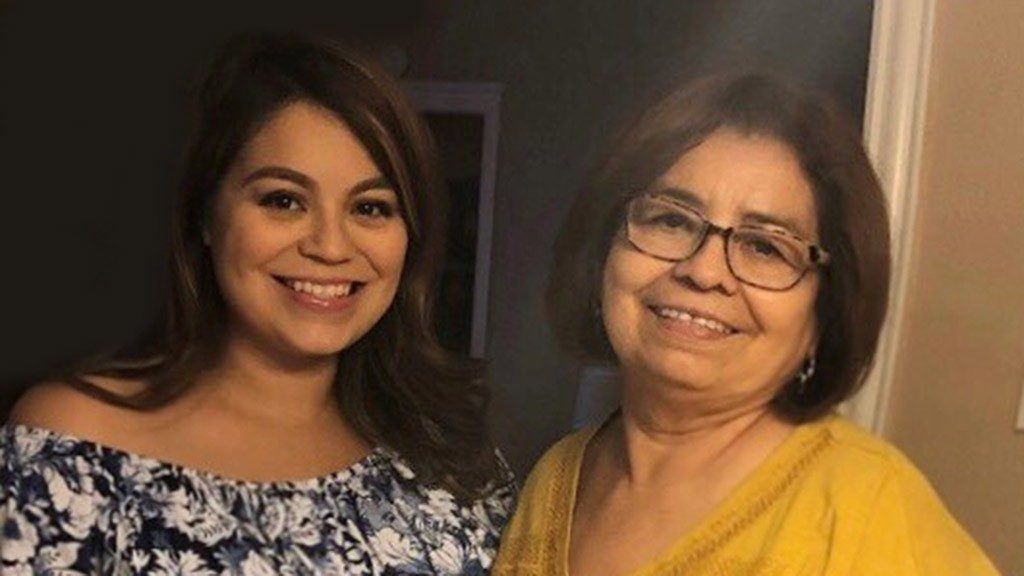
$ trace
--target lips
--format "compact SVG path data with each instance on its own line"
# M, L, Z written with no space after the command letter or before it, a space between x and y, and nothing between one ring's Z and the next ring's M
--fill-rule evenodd
M687 323L723 336L728 336L740 332L736 328L709 314L698 310L657 305L652 305L648 307L653 313L662 318L672 321Z
M277 282L307 300L327 302L339 301L355 294L364 286L365 282L343 279L314 279L292 278L273 276Z

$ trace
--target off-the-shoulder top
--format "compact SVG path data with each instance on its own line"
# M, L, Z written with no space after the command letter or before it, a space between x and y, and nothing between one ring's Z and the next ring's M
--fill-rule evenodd
M309 480L268 482L239 481L127 452L52 431L19 425L0 427L0 573L9 576L37 574L245 576L327 574L487 574L501 531L511 513L516 490L510 478L477 502L461 505L446 489L422 485L401 456L380 446L361 460L335 473Z

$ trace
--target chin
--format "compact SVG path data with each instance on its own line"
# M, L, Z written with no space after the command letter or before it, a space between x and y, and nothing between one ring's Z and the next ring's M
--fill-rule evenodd
M697 389L710 388L721 372L720 367L711 366L710 363L700 358L686 357L677 352L673 354L662 355L653 358L649 357L641 360L642 370L646 373L684 388Z
M325 342L311 343L305 347L305 351L308 356L315 357L322 357L337 356L352 346L356 339L347 339L344 341Z
M313 360L336 356L351 346L359 338L346 334L344 335L320 335L316 336L306 335L302 337L290 339L285 345L295 355Z

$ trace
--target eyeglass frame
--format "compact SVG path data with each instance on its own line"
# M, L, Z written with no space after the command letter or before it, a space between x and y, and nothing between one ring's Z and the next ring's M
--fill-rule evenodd
M661 193L645 192L630 197L626 202L623 218L625 222L625 238L634 249L653 258L666 262L677 263L688 260L700 252L712 234L721 236L723 240L723 250L727 267L731 275L741 283L764 290L782 292L790 290L798 284L811 268L824 268L832 260L829 252L823 247L787 230L769 229L748 225L722 227L712 222L698 211L684 204L674 202ZM779 288L764 286L744 279L735 273L729 254L729 243L733 233L737 228L755 229L787 237L797 241L806 247L809 265L804 268L793 282L787 286ZM693 249L687 256L680 258L668 258L650 253L638 246L630 236L631 226L629 216L633 203L644 198L664 201L674 206L691 213L703 223L703 229L700 238Z

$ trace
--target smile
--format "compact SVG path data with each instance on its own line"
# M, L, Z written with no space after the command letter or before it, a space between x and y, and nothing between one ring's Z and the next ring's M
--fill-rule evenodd
M672 320L691 323L709 330L725 335L731 335L737 332L737 330L722 322L712 318L700 316L691 311L661 306L651 306L650 309L659 317Z
M328 303L339 302L357 293L366 283L351 281L315 281L299 279L293 279L275 276L274 278L277 282L286 287L306 301Z

